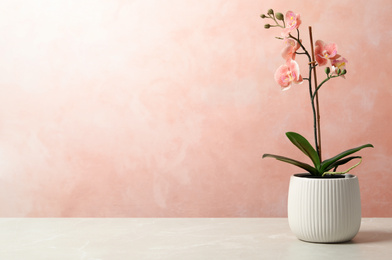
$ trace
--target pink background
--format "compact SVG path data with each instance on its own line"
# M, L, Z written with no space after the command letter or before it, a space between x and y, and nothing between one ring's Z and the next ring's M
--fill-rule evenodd
M264 30L264 21L258 16L271 8L283 12L292 10L302 15L302 33L304 42L308 47L307 26L312 25L315 38L338 43L340 53L349 60L347 79L334 79L320 91L323 148L325 157L365 143L372 143L376 149L366 149L358 154L364 157L364 163L352 172L360 178L363 217L392 217L392 143L391 132L392 90L390 82L392 63L391 0L318 1L208 0L88 0L82 1L17 0L0 2L0 217L287 217L287 195L290 176L302 170L271 159L261 159L262 153L274 153L305 160L304 156L285 138L285 131L297 131L313 141L312 117L307 86L298 85L283 93L273 80L274 71L283 61L280 55L281 42L273 37L279 35L279 30ZM319 70L319 80L325 75Z

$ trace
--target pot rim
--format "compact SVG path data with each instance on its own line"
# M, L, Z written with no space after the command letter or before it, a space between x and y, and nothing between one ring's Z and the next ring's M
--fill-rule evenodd
M343 174L339 176L344 176L342 177L313 177L310 176L314 176L308 173L300 173L292 175L292 177L300 179L315 180L341 180L354 179L358 177L356 175L348 174ZM309 178L308 177L312 177Z

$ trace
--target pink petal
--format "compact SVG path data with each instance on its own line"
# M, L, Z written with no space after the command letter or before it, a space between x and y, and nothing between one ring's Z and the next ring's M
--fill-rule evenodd
M295 59L295 51L298 49L296 45L298 45L295 40L291 39L288 39L284 42L286 43L286 47L282 50L282 57L286 60L291 59Z
M300 19L300 14L297 14L296 17L297 21L296 26L296 28L299 28L300 24L301 26L302 21Z
M324 47L325 43L321 40L317 40L315 43L316 49L318 47L324 49Z
M293 52L292 54L293 47L289 46L286 46L282 51L281 56L282 54L282 56L285 60L293 58L292 57Z
M287 11L285 17L286 22L289 22L293 16L294 17L295 17L295 13L291 11Z
M343 57L340 59L336 59L331 61L331 65L338 68L343 69L345 69L346 62L347 63L349 62L344 58Z
M289 68L293 77L294 77L294 81L297 80L299 80L300 76L300 72L298 63L296 61L292 60L291 59L289 66Z
M335 57L337 54L337 45L334 43L329 43L331 44L326 44L324 47L328 54L328 57L331 59L335 58Z
M315 49L315 56L316 62L320 65L318 66L323 66L327 64L327 59L325 59L323 53L325 49L324 47L325 45L323 41L319 40L317 40L315 44L316 48Z
M290 86L291 84L287 77L289 71L289 67L286 65L281 65L276 71L274 76L275 80L282 88L286 88Z
M294 81L294 83L299 84L303 83L303 79L301 75L299 75L299 79Z

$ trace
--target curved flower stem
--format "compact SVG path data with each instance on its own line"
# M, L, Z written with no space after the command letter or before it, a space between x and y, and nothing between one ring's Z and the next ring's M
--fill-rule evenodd
M328 75L327 78L320 83L315 90L315 91L312 96L312 101L314 100L317 95L318 91L322 86L322 85L328 81L333 78L339 77L341 75L331 76Z
M317 95L318 91L324 83L326 83L329 79L330 81L331 77L327 77L322 83L321 82L319 86L317 86L317 87L311 98L312 98L312 102L314 100Z
M299 38L299 31L297 28L298 38L295 37L290 34L289 33L289 37L297 41L297 42L300 46L304 52L299 54L304 54L308 57L309 63L309 77L307 78L309 85L309 93L311 101L313 116L314 127L314 131L315 147L320 158L321 161L319 150L317 124L317 114L314 100L313 95L314 97L312 86L312 71L317 65L313 65L312 59L309 53L303 45Z
M320 89L322 85L332 78L334 77L327 77L322 83L321 82L319 86L317 86L317 87L311 98L313 103L314 100L316 96L317 97L318 90Z

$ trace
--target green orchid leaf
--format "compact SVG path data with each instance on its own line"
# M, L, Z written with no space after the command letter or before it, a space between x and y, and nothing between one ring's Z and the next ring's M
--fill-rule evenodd
M300 162L296 160L281 156L277 155L268 154L264 154L262 158L271 157L269 158L274 158L277 160L291 164L301 168L305 170L313 175L320 175L320 173L313 167L308 164Z
M358 147L347 150L331 158L326 160L321 163L321 167L320 171L323 172L325 172L327 168L331 169L330 166L339 160L362 149L367 147L371 147L373 148L375 147L371 144L367 144Z
M339 167L337 166L343 165L354 159L360 159L363 157L359 156L351 156L353 157L348 157L344 159L339 160L333 163L326 169L325 170L325 171L329 171L334 168Z
M318 169L320 168L320 159L317 152L307 140L307 139L300 135L300 134L293 132L287 132L286 135L293 144L297 147L306 155L311 159L315 167Z

